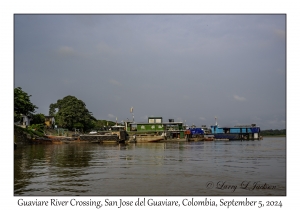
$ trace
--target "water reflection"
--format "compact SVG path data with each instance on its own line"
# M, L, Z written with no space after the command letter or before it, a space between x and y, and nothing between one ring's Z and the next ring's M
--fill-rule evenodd
M76 144L54 145L34 145L17 148L14 155L14 195L149 195L259 195L285 195L286 191L286 163L285 138L275 139L270 138L262 141L205 142L154 143L120 144ZM238 189L233 193L215 188L207 189L206 184L209 180L215 184L221 181L231 184L239 184L246 180L252 182L266 182L277 186L276 190L247 191Z

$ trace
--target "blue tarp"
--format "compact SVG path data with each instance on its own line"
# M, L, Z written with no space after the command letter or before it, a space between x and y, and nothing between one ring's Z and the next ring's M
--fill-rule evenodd
M254 133L260 133L260 128L258 127L253 127L255 128L251 128L251 132Z
M204 133L203 129L199 128L190 128L192 129L188 129L190 130L192 135L204 134Z

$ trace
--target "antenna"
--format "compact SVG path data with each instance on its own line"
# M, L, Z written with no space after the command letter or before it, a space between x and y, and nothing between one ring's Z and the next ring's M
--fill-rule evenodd
M133 107L131 107L130 112L131 114L132 112L133 121L134 123L134 118Z
M218 125L217 122L217 117L215 115L215 123L216 121L215 125L217 126Z

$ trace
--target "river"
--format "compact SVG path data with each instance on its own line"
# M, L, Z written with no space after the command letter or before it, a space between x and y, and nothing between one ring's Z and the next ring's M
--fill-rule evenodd
M286 137L267 137L260 141L228 141L194 142L161 143L113 144L104 145L88 143L74 144L30 145L18 147L14 152L14 196L34 195L57 196L61 195L70 196L82 195L88 196L203 196L226 195L230 196L269 195L273 196L280 195L286 195Z

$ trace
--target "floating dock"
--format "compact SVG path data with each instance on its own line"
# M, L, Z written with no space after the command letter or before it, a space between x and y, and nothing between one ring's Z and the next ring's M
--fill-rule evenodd
M80 141L85 141L95 143L121 143L125 142L126 138L126 132L124 131L116 131L112 132L102 132L94 134L88 134L80 135L79 137Z

